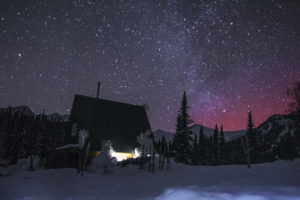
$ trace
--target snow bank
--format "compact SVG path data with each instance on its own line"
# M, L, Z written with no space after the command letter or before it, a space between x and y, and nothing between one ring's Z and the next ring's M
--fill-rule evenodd
M157 171L154 173L150 173L145 170L139 170L139 166L129 165L124 168L114 166L113 173L103 174L103 170L98 171L101 173L86 173L82 176L77 174L75 169L61 169L37 170L33 172L25 170L10 176L5 176L0 178L0 199L57 199L80 200L179 200L252 200L300 200L300 158L293 161L279 161L272 163L254 164L250 170L244 165L212 166L189 166L171 162L171 171Z
M75 148L79 147L79 144L69 144L59 147L55 148L55 150L59 150L73 147Z
M5 167L1 167L0 170L0 174L2 174L2 176L11 176L15 174L21 172L30 170L29 169L30 164L30 160L29 158L27 159L22 159L18 160L17 164L13 165L10 165L4 168ZM36 156L35 160L34 158L33 166L34 170L35 170L39 168L39 158Z
M186 187L188 188L173 188L165 190L165 192L159 196L154 199L157 200L213 200L299 200L300 196L299 188L269 188L264 191L259 190L261 189L254 188L250 188L250 191L238 192L244 189L240 188L234 188L234 191L228 192L219 192L211 189L192 188Z
M88 171L94 173L106 173L110 171L114 164L116 164L117 161L116 160L111 154L113 150L111 145L113 144L109 141L104 141L102 144L102 152L97 156L93 159L91 164L88 168Z

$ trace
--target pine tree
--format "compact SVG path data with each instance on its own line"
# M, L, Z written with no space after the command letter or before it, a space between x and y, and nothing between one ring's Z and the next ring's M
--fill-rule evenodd
M159 142L157 144L158 147L157 148L159 154L159 158L158 169L163 169L164 167L164 161L166 154L167 143L166 142L165 136L164 135L160 141L159 139Z
M205 135L203 130L203 126L201 124L200 128L199 137L199 142L200 144L204 144L205 142Z
M250 161L251 163L255 162L255 160L257 156L257 138L256 134L254 130L254 125L251 110L249 110L248 115L248 121L246 135L248 139L249 143L250 157Z
M225 144L225 139L224 134L223 127L221 124L220 133L220 160L222 163L223 164L225 163L227 159L226 159Z
M251 133L255 132L253 131L254 127L252 115L251 110L249 110L248 115L248 119L247 132L249 139L252 138L253 138L252 143L255 144L256 142L256 137L252 137L255 135Z
M200 128L199 137L198 147L199 145L198 149L199 147L199 156L198 154L199 158L200 164L203 165L207 164L207 160L205 159L207 159L205 155L206 148L206 144L205 135L203 130L203 126L201 124Z
M161 144L162 146L162 153L164 152L166 151L164 151L167 146L167 142L166 141L165 136L162 136Z
M194 137L192 149L191 156L191 160L192 164L197 165L199 162L199 147L197 134L195 134Z
M213 136L213 164L216 165L219 163L219 156L220 158L219 153L219 133L217 125L216 125Z
M208 165L214 164L214 148L213 137L211 134L208 138L207 136L206 143L206 153L205 157L207 158L206 160Z
M171 142L167 145L166 152L166 159L167 159L166 163L167 161L166 166L167 164L166 169L169 170L170 170L170 159L171 145L172 147Z
M156 144L156 148L159 154L161 154L161 148L162 144L160 138Z
M188 108L187 101L186 93L184 91L183 98L181 105L181 108L177 117L176 130L176 132L173 139L173 148L175 161L185 163L190 163L190 157L191 149L190 145L192 140L191 136L191 131L189 126L192 122L187 112Z
M216 147L219 143L219 133L217 125L216 124L214 131L213 138L213 142L215 146L216 144Z

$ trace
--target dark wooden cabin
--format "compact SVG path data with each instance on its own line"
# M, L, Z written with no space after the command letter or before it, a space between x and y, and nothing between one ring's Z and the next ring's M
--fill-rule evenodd
M145 132L147 129L151 130L147 115L144 106L134 105L97 98L79 95L75 95L70 116L70 121L77 124L77 130L86 129L89 133L91 144L91 151L97 151L101 150L101 142L104 140L110 140L115 151L122 152L132 152L137 145L137 136L139 136L141 132Z

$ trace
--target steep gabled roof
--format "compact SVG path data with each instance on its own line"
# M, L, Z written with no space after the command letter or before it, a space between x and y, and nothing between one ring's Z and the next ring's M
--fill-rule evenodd
M97 150L101 149L101 140L111 140L113 144L114 149L118 151L132 151L137 144L136 138L141 132L145 132L150 126L144 106L135 105L90 97L79 95L75 95L71 112L70 120L77 123L79 129L85 129L89 131L92 145L92 150Z

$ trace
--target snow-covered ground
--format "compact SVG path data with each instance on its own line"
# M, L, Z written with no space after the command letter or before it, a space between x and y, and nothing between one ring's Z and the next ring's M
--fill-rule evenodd
M40 199L66 199L71 200L75 199L120 200L132 200L136 199L145 200L192 200L196 199L205 200L285 200L300 200L300 159L293 161L278 161L274 163L269 163L253 165L253 168L249 170L246 166L187 166L171 162L171 171L159 171L152 174L146 171L139 170L137 166L128 166L124 168L114 167L113 172L106 174L85 173L83 176L77 175L75 169L54 169L49 170L41 169L31 172L25 170L18 167L6 169L3 173L12 175L0 177L0 199L6 200L13 199L35 200Z

